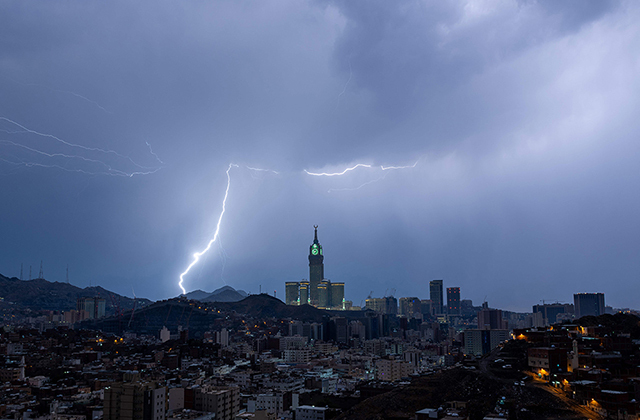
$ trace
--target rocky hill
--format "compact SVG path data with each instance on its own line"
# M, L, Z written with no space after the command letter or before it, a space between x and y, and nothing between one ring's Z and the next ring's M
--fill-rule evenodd
M258 318L264 317L285 318L290 318L310 322L321 322L323 317L330 314L328 312L309 305L295 306L287 305L280 300L267 294L258 294L256 295L250 295L244 299L238 302L217 302L216 307L220 309L235 311L236 313Z
M242 290L237 290L229 286L224 286L212 292L207 292L200 290L190 292L185 295L188 299L196 300L204 302L236 302L248 297L247 293Z
M22 280L15 277L9 278L0 274L0 296L5 302L10 303L19 308L35 310L58 310L63 311L76 309L78 297L101 297L105 299L107 314L115 313L114 303L120 306L120 310L128 310L134 308L134 300L107 290L99 286L81 288L67 283L57 282L50 282L44 279ZM148 299L138 298L136 306L140 307L153 303Z

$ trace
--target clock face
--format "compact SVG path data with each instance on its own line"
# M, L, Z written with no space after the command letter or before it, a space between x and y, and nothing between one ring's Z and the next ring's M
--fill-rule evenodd
M312 254L315 255L319 254L318 253L318 249L317 248L313 248L312 250Z

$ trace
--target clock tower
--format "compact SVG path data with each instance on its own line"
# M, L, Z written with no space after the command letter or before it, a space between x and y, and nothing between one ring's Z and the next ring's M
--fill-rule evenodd
M319 242L317 236L317 230L318 226L314 225L315 232L314 235L314 240L311 246L308 258L309 260L309 278L310 300L310 304L317 306L319 303L319 287L318 287L324 278L324 270L323 259L324 259L322 247Z

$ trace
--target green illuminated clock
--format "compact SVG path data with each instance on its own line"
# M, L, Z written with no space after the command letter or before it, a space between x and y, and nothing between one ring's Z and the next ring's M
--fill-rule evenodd
M313 255L317 255L319 251L318 252L318 248L314 246L312 249L312 251L311 251Z

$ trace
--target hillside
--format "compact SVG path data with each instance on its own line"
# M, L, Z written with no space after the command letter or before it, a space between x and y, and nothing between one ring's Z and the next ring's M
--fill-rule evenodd
M157 302L142 308L137 309L133 315L130 310L119 316L111 316L103 319L83 321L79 328L95 329L118 334L127 331L143 334L157 335L160 329L165 326L174 333L181 327L189 330L189 337L201 337L204 332L211 329L219 316L216 311L207 310L205 305L200 306L199 301L182 298L175 298L164 301ZM321 322L323 317L330 313L307 305L299 306L289 306L277 299L265 294L251 295L238 302L217 302L209 304L209 308L213 307L218 310L226 312L233 312L246 318L290 318L310 322Z
M234 311L239 314L243 314L252 317L258 317L291 318L309 322L321 322L323 317L330 314L328 312L308 305L296 306L287 305L280 300L267 294L260 294L256 295L250 295L244 299L238 302L216 302L216 308Z
M67 283L57 282L50 282L44 279L22 280L15 277L9 278L0 274L0 297L6 302L11 302L19 308L27 308L33 310L58 310L63 311L76 309L78 297L101 297L105 299L107 314L116 312L112 303L119 304L121 310L127 310L133 308L134 300L107 290L99 286L81 288ZM148 299L137 298L137 307L148 305L153 302Z
M152 303L151 305L136 310L134 314L129 310L119 317L115 316L94 320L85 320L77 328L93 329L116 334L120 334L125 331L130 331L139 334L145 334L157 336L160 330L165 326L175 333L179 327L189 329L190 337L201 337L204 332L210 329L218 315L201 309L192 301L177 298L170 300Z
M248 297L247 293L242 290L237 290L229 286L224 286L212 292L207 292L200 290L193 291L186 294L186 298L203 302L236 302Z

